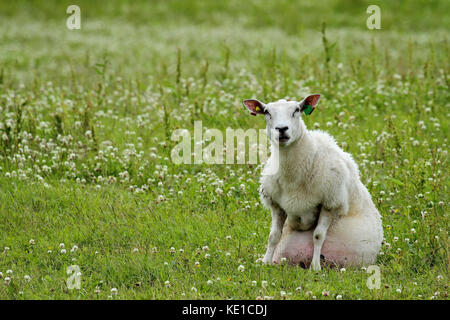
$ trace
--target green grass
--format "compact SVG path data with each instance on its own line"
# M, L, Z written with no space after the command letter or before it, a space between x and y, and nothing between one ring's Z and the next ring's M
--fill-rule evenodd
M315 1L298 3L293 1L234 1L181 1L118 1L101 5L81 0L82 30L65 29L67 1L17 1L0 3L0 273L0 299L254 299L264 297L295 299L335 299L338 294L347 299L448 299L449 263L448 241L449 175L448 157L449 79L449 1ZM291 266L266 266L256 261L264 253L270 226L270 213L259 204L258 193L259 165L174 165L169 154L175 143L169 139L175 128L187 128L192 134L194 121L201 120L204 128L264 128L264 119L248 116L241 99L255 97L266 102L282 98L300 99L312 91L323 94L318 109L305 120L307 127L326 129L359 164L362 178L383 217L385 243L376 264L381 268L381 289L370 290L365 284L370 275L360 268L348 268L344 273L330 268L317 273ZM367 5L379 4L382 12L382 29L373 31L366 29ZM81 290L67 290L68 266L81 267ZM329 54L327 62L321 32L322 22L326 22ZM60 242L65 244L66 253L61 253ZM118 288L117 295L111 295L111 288Z

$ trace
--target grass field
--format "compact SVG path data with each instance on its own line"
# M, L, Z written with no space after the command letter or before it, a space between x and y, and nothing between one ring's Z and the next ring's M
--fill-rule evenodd
M449 269L449 167L448 163L450 102L449 85L449 57L450 3L446 1L266 1L119 1L110 2L76 1L81 9L81 30L66 29L67 1L1 1L0 7L0 299L258 299L448 299ZM362 178L383 217L385 240L377 263L381 272L381 289L369 289L365 284L370 275L363 269L310 271L286 265L266 266L257 261L264 253L270 226L270 213L259 204L258 191L260 165L176 165L171 161L172 131L182 127L192 132L195 120L201 120L204 128L265 128L264 119L249 117L240 101L254 97L266 102L283 98L300 99L312 92L323 94L317 111L305 119L307 127L326 130L357 160ZM366 8L372 3L381 7L381 30L368 30ZM69 290L66 284L68 266L80 266L82 288Z

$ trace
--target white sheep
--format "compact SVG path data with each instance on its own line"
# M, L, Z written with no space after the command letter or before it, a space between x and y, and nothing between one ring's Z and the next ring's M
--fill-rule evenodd
M333 260L338 263L345 264L374 263L379 250L383 236L380 216L367 189L360 180L358 167L351 155L339 148L334 140L328 133L318 130L309 131L301 118L301 113L310 114L320 99L320 95L310 95L300 102L281 100L271 103L265 104L257 100L245 100L244 104L253 115L260 114L265 115L267 126L267 135L271 142L271 155L267 162L261 180L260 195L262 202L271 210L272 223L267 250L263 259L264 263L278 262L281 256L286 256L294 261L308 262L306 256L312 254L311 269L321 270L320 262L323 244L328 234L331 238L326 243L326 260ZM282 234L286 239L280 241ZM307 234L312 240L305 239ZM274 260L274 253L277 249L277 254Z

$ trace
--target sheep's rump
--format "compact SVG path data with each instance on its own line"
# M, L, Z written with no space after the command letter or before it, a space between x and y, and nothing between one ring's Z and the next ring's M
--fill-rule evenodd
M367 265L375 263L381 244L383 237L381 222L377 211L374 214L342 217L339 221L328 230L326 238L322 248L321 261L322 265L341 267L348 266L352 266ZM275 251L273 258L273 263L279 263L282 257L286 258L289 263L308 268L310 264L313 256L313 230L309 231L288 231L284 227L282 237Z

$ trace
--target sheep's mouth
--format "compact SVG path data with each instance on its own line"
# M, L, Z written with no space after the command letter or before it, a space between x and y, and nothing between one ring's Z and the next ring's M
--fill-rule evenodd
M290 138L289 136L285 135L281 136L279 136L279 142L282 144L284 144L288 142Z

